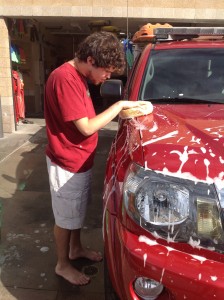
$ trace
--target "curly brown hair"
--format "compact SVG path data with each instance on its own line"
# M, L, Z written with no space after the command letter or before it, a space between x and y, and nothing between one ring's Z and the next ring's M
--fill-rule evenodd
M108 68L113 67L115 72L120 74L124 71L125 65L125 55L123 47L121 43L117 37L113 33L101 31L93 33L86 38L79 44L78 49L75 55L75 57L82 61L86 62L88 57L92 57L94 59L96 67Z

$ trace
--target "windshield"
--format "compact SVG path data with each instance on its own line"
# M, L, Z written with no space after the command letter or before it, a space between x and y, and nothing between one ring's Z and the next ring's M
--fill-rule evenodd
M151 50L150 55L144 75L140 96L140 100L166 100L167 104L170 100L177 101L183 101L187 102L198 101L224 103L224 49L183 49L161 50Z

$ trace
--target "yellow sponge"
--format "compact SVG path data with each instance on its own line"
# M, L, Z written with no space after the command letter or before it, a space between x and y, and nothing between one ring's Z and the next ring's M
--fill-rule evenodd
M139 101L137 102L141 105L136 107L125 109L123 109L119 114L119 116L123 119L128 119L137 117L150 114L153 112L153 106L151 102L147 101Z

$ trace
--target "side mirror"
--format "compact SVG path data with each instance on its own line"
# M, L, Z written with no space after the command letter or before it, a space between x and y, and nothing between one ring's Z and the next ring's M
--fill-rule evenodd
M103 99L104 98L108 98L116 100L121 100L123 95L123 83L121 80L117 79L108 79L110 80L106 80L103 84L102 82L100 89L100 93Z

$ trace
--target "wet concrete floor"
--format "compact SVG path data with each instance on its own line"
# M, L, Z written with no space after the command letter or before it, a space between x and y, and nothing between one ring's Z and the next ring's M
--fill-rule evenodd
M93 263L85 259L81 259L74 262L74 266L91 276L91 282L87 286L81 287L71 285L54 273L56 258L53 231L54 222L51 207L51 203L45 157L45 146L47 141L45 131L45 124L44 119L32 119L33 124L20 124L16 133L5 135L0 140L0 193L1 215L0 266L0 300L69 300L73 299L80 300L104 299L104 276L103 263ZM102 228L102 200L103 184L106 161L110 146L117 129L117 122L113 121L99 132L99 142L95 160L93 182L93 199L89 206L82 236L83 244L92 249L103 251Z

